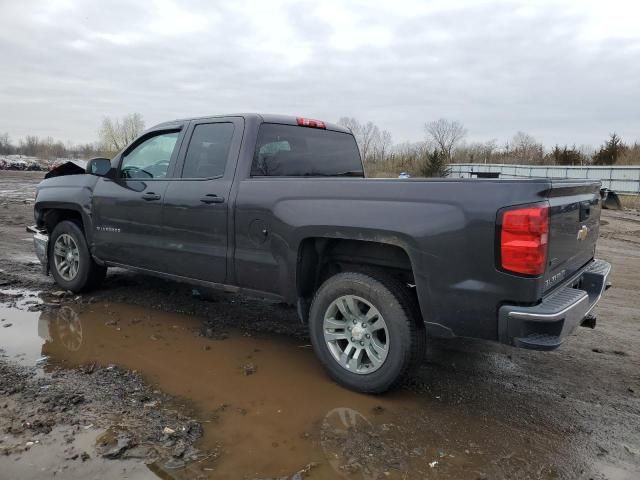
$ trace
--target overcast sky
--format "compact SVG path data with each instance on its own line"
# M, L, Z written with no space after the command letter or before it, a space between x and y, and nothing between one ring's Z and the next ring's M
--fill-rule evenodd
M391 132L394 142L422 140L424 123L442 117L460 120L469 130L468 140L507 140L519 129L552 146L555 142L598 145L614 129L627 141L640 140L640 4L636 1L451 1L303 1L295 2L222 0L183 1L77 0L60 1L0 0L0 132L8 132L14 140L30 133L78 142L95 141L101 118L140 111L149 125L179 117L247 111L294 114L335 122L341 115L372 121Z

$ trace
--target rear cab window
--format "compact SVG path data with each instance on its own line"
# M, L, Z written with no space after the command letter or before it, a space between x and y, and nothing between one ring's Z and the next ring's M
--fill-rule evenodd
M233 123L227 122L220 122L218 123L202 124L196 125L190 140L186 154L182 174L182 178L193 179L202 179L219 178L224 175L234 131L234 127Z
M296 177L303 176L308 177L342 176L365 177L358 147L352 134L318 128L270 123L264 123L260 126L251 171L251 177Z

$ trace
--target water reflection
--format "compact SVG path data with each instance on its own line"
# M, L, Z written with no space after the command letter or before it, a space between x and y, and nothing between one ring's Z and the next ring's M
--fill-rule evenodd
M215 341L197 336L201 322L188 316L172 315L129 306L100 304L86 307L67 306L41 313L38 330L45 342L41 349L53 365L75 366L95 362L99 365L117 364L140 372L152 383L194 405L206 430L200 446L205 450L223 443L225 450L224 458L214 466L217 478L237 478L249 475L289 475L313 463L313 478L333 478L346 472L339 468L349 460L334 451L328 463L322 444L322 427L338 411L358 412L361 419L376 407L388 413L379 417L390 419L395 408L406 408L414 403L410 396L397 393L383 398L361 395L342 389L329 380L318 365L311 351L295 340L277 337L254 337L242 332L229 332L228 339ZM255 373L247 375L246 364L255 365ZM354 426L343 424L344 431ZM362 479L377 477L369 475Z
M71 352L77 351L81 348L83 341L83 332L81 319L77 311L72 306L63 306L58 309L44 312L40 316L38 326L39 336L50 344L58 344Z
M362 465L355 459L348 459L346 464L341 448L330 440L335 439L342 441L348 438L353 431L370 430L372 426L371 422L359 411L348 407L341 407L333 409L326 414L322 422L321 443L324 454L334 471L343 477L360 478L363 480L374 480L385 474L381 468L372 467L366 464Z
M310 350L299 341L281 336L255 336L249 332L227 331L223 341L200 337L201 320L192 317L118 304L93 304L81 306L68 305L41 313L37 322L38 343L53 365L71 367L95 362L99 366L114 364L141 372L149 383L178 398L178 404L189 404L204 427L204 435L198 447L206 451L222 446L223 453L218 460L194 465L185 470L170 472L173 478L190 478L197 474L223 479L281 477L308 470L313 479L349 478L363 480L386 478L424 478L437 474L441 478L512 477L553 478L559 474L554 459L563 455L564 439L556 433L540 428L535 431L523 430L494 418L406 392L397 392L383 396L362 395L343 389L328 379Z

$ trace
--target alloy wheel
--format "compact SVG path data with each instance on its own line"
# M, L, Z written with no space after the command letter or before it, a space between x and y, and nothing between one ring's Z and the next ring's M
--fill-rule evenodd
M368 374L377 370L384 364L389 350L389 332L385 321L381 313L373 304L361 297L353 295L343 295L333 301L326 310L323 321L323 333L326 344L333 357L344 369L357 374Z

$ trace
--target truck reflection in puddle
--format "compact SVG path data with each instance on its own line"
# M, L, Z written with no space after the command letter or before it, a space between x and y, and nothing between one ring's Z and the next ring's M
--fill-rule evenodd
M222 479L281 477L310 469L310 478L346 478L364 480L383 478L423 478L436 470L441 478L477 478L479 473L491 476L552 478L559 473L552 464L562 439L550 432L524 432L482 415L469 415L460 407L445 405L430 398L399 392L381 396L361 395L339 387L326 377L307 345L290 338L253 335L247 332L226 331L225 340L213 340L200 336L201 320L184 315L169 314L131 306L112 304L94 304L82 307L66 306L41 313L38 330L44 341L41 353L48 356L52 365L71 367L95 362L101 366L113 364L141 372L148 382L178 399L177 404L189 405L205 428L199 446L204 452L222 446L223 455L213 463L200 463L195 471ZM170 472L173 478L189 478L195 472L191 469Z
M58 309L44 312L40 315L38 326L38 334L46 342L44 350L46 350L46 345L59 346L70 352L78 351L81 347L83 342L82 327L82 323L78 314L71 306L63 306ZM52 333L55 337L51 337Z

